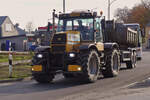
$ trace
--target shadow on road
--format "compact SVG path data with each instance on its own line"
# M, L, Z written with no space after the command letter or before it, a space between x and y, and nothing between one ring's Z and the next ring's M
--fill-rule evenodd
M146 88L150 87L150 79L147 79L147 80L140 82L128 87L130 89L135 89L142 88Z
M45 84L40 84L34 81L28 81L22 82L12 83L11 85L1 86L0 84L0 95L3 94L19 94L34 93L41 92L50 91L54 92L53 91L66 89L73 88L73 87L76 88L79 86L84 85L84 86L88 85L87 86L93 85L96 83L89 84L91 83L85 83L85 82L78 79L69 79L59 78L58 80L54 80L54 82L53 83ZM99 80L103 79L104 78L100 77Z

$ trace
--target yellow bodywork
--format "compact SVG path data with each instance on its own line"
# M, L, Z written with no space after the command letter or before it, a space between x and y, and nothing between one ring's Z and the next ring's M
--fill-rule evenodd
M67 31L59 33L60 34L64 34L65 33L66 35L66 41L67 39L66 44L52 44L52 46L65 46L66 48L65 52L67 53L72 52L79 52L79 51L78 47L83 44L84 46L86 43L85 44L80 41L70 41L68 38L70 33L71 34L79 34L80 37L80 32L78 31ZM94 45L97 47L98 51L104 51L104 44L101 42L99 42Z
M78 31L66 31L67 37L66 50L66 52L70 52L74 51L75 48L79 46L80 46L80 41L69 41L68 38L68 34L79 34L80 36L80 32ZM70 44L73 43L75 44Z
M42 71L42 65L35 65L32 67L32 71L33 71L37 72Z
M82 69L82 67L78 65L68 65L68 71L73 72L77 71L81 71Z
M80 32L78 31L64 31L66 32L62 32L58 34L64 34L65 33L67 37L66 38L67 42L66 40L66 44L52 44L51 48L53 46L65 46L66 48L65 52L68 52L66 53L71 52L75 51L75 50L79 45L80 47L80 41L69 41L68 36L70 34L79 34L80 36Z
M96 45L96 46L99 52L100 51L104 51L104 44L102 42L98 42Z

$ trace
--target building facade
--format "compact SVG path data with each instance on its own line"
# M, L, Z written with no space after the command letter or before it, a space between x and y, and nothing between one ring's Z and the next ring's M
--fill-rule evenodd
M19 29L19 24L14 25L8 16L0 16L0 50L5 51L9 50L8 49L8 42L11 42L12 44L13 50L18 51L24 51L26 47L26 39L27 41L26 36L27 31L26 33L24 29L23 31L20 27Z

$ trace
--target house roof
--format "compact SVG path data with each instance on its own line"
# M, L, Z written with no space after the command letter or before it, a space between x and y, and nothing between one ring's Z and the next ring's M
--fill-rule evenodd
M26 39L26 35L18 35L16 36L12 36L4 37L0 37L0 39L5 39L14 38L21 37L25 37Z
M16 27L17 32L18 30L19 35L23 35L27 34L27 32L19 27Z
M7 17L8 16L0 16L0 26L1 26Z

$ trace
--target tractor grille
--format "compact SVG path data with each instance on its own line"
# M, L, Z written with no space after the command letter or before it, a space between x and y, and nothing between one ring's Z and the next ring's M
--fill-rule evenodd
M62 52L60 53L65 52L66 46L65 47L67 39L66 38L66 34L55 34L53 38L52 45L52 51L55 52Z
M52 44L66 44L66 34L55 34L53 38Z
M64 46L66 45L62 46L63 45L58 46L54 45L53 47L52 45L52 51L55 52L65 52L66 47Z

